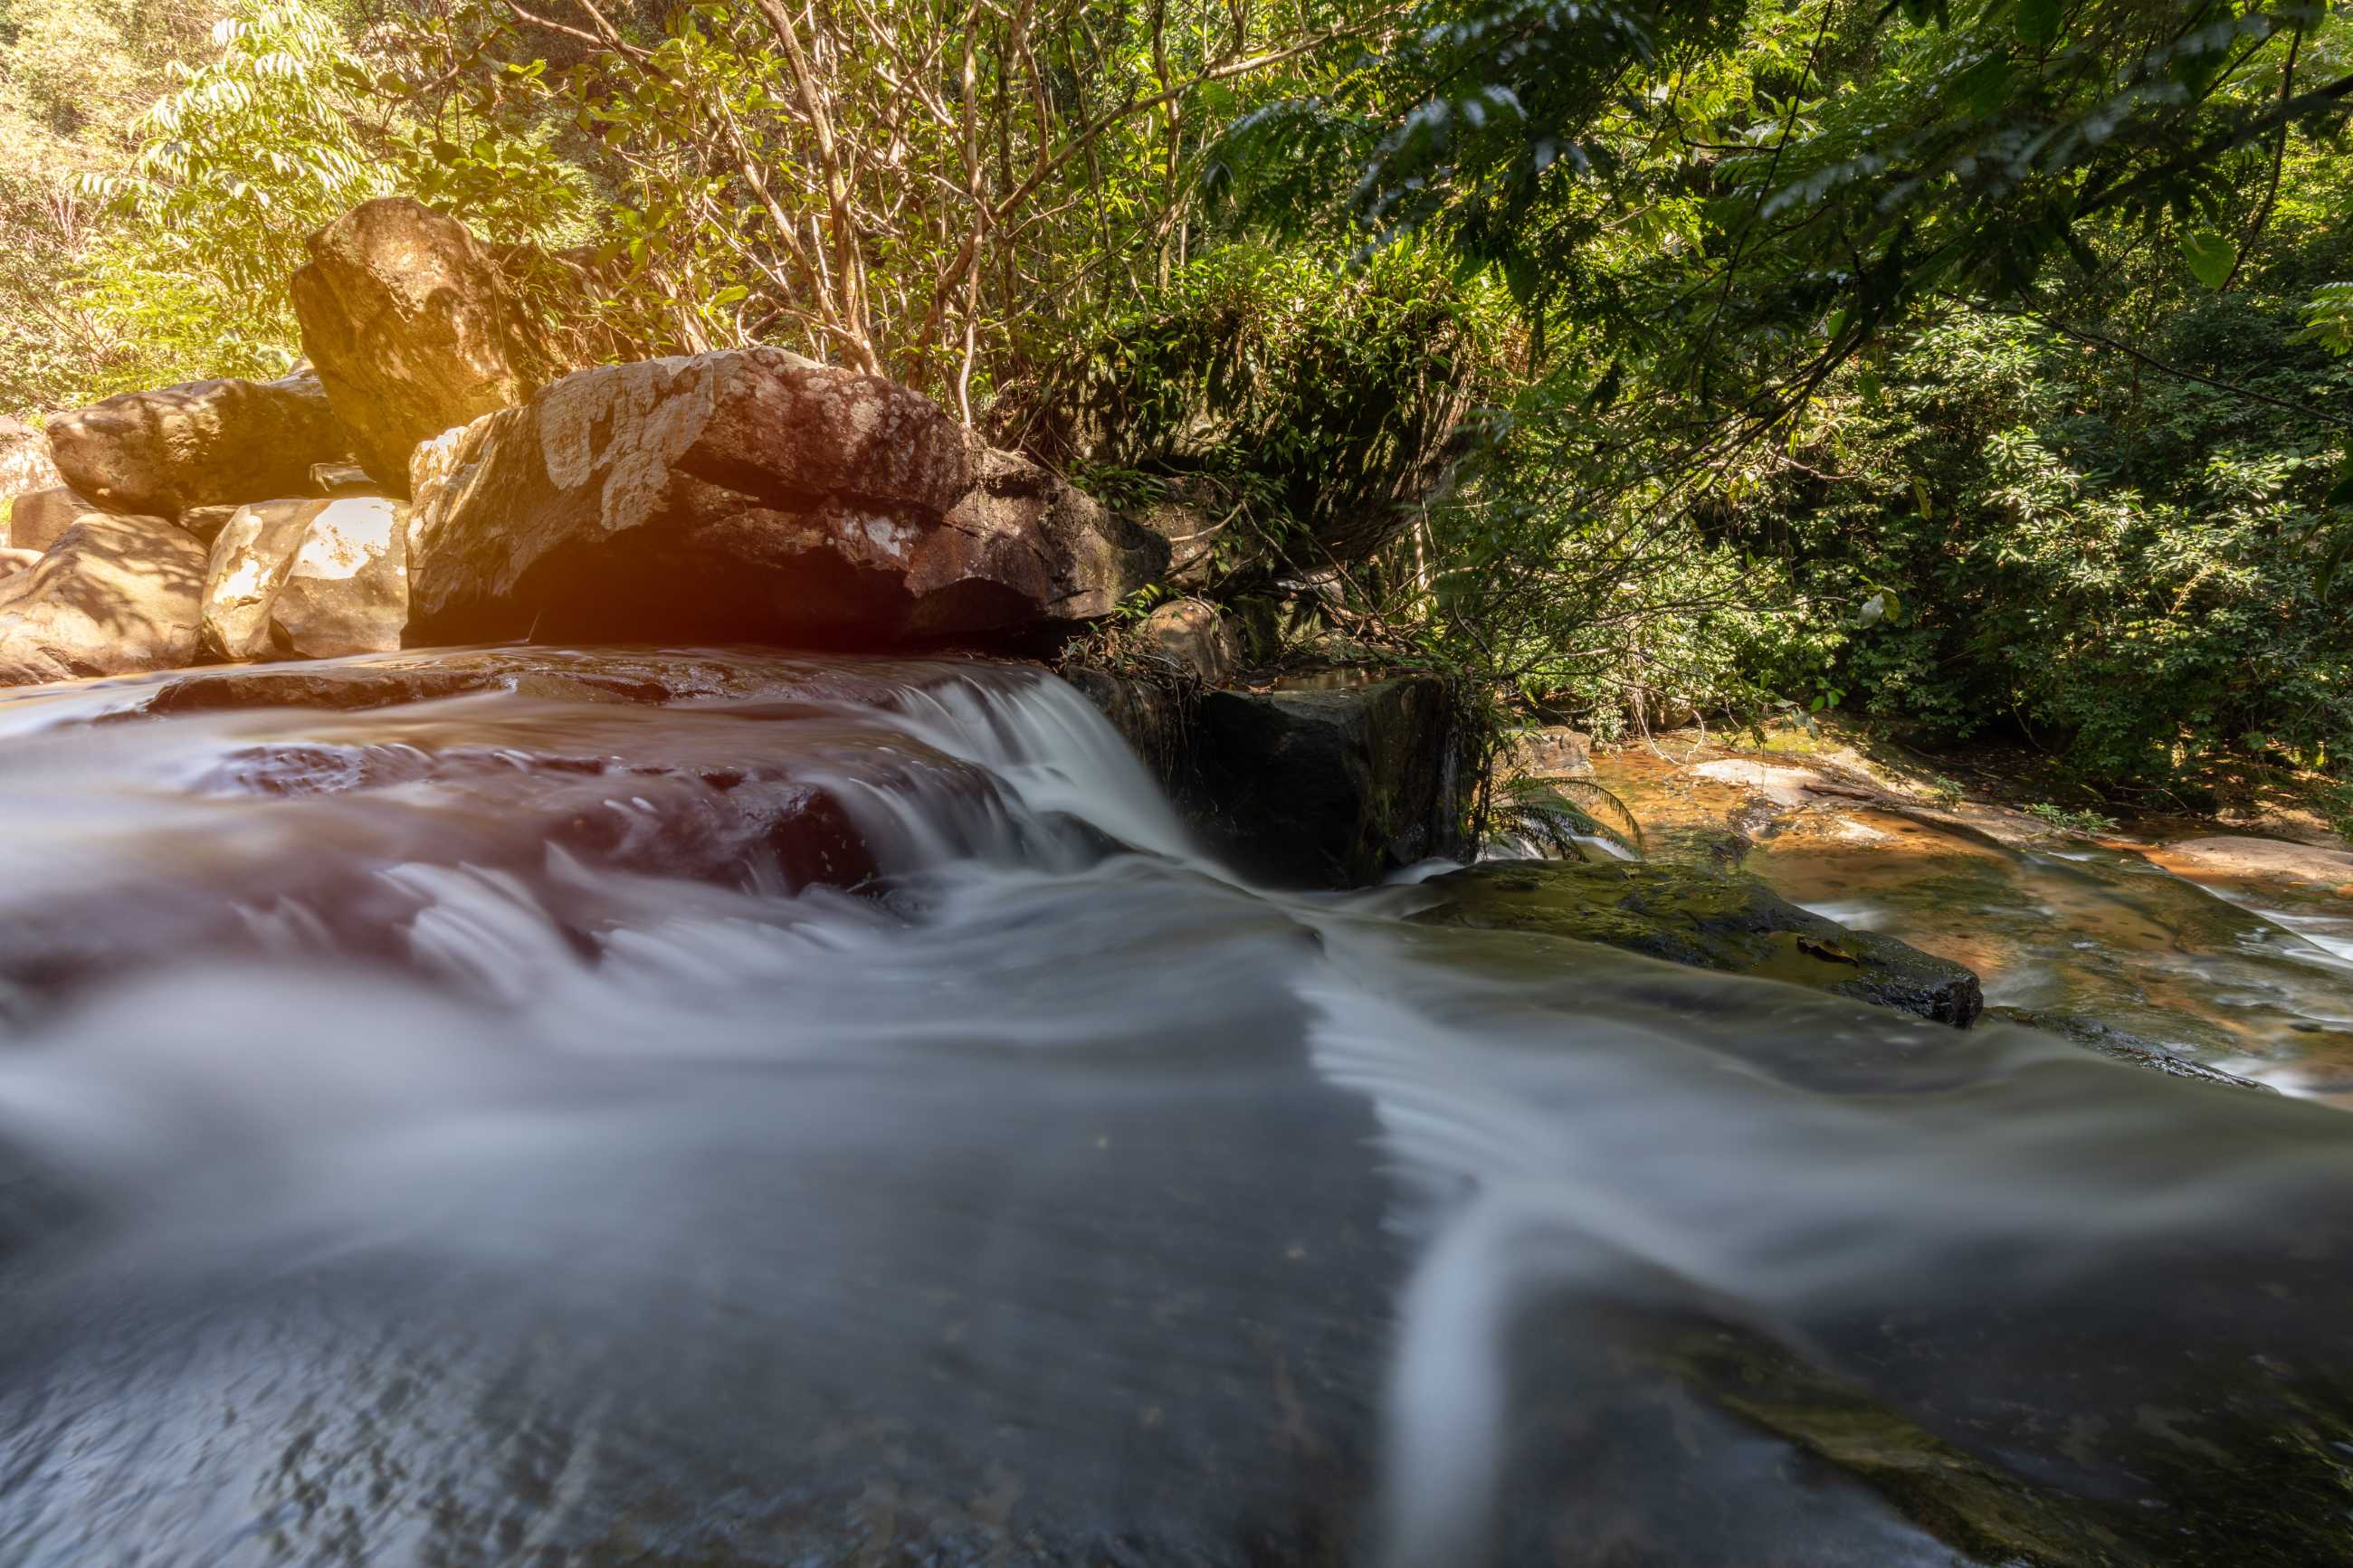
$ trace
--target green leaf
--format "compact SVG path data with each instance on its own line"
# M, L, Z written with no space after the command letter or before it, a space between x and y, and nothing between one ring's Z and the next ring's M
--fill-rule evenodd
M2183 256L2196 279L2207 288L2219 289L2226 283L2236 268L2238 254L2236 246L2227 237L2211 229L2200 229L2185 233L2180 240Z
M1953 83L1955 90L1974 119L1984 120L1994 117L2008 100L2013 79L2012 65L2005 54L1995 52L1960 75Z
M2040 56L2050 48L2059 37L2063 17L2063 0L2019 0L2014 24L2015 36L2021 47L2031 55Z

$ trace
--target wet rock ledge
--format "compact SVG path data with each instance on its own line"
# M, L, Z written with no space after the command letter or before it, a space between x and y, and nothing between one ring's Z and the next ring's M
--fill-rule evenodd
M1440 901L1412 918L1426 923L1532 932L1577 939L1704 969L1793 983L1911 1013L1934 1022L1967 1028L1985 1012L1978 977L1968 969L1883 934L1851 930L1781 898L1752 877L1650 863L1528 861L1483 864L1438 878L1425 885Z

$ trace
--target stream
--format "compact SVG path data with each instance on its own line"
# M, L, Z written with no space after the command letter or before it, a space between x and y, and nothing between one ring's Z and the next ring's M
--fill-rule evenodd
M334 661L283 678L141 676L0 696L0 1564L790 1564L1451 1568L1528 1564L2334 1563L2353 1558L2353 1121L2321 1099L2179 1081L1996 1023L1966 1033L1785 986L1697 973L1554 938L1419 924L1426 883L1314 896L1250 887L1201 851L1118 736L1060 680L1018 665L650 649L526 649ZM1820 861L1793 895L1907 933L1942 922L2022 951L2073 872L2042 867L2009 926L1946 889L1912 908ZM2253 982L2113 942L2130 981L2070 1005ZM2346 1014L2343 972L2284 958L2266 1018ZM2061 985L2040 946L1989 988ZM2211 1042L2219 1061L2270 1048L2270 1024Z

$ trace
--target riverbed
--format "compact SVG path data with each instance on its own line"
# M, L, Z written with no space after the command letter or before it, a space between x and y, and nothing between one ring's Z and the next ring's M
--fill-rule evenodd
M33 1568L95 1563L1613 1565L2341 1563L2353 1545L2347 1272L2353 1121L2311 1098L2179 1080L2000 1024L1964 1031L1779 984L1704 973L1559 939L1417 923L1429 883L1313 896L1251 886L1205 852L1094 710L1042 670L979 661L814 659L699 648L470 651L304 667L299 703L158 676L8 693L0 719L0 1561ZM1994 989L2063 984L2041 927L2086 878L2171 909L2161 876L2068 857L1989 879L1957 850L1940 897L1906 900L1822 849L1766 868L1811 900L1921 934L1979 935ZM2182 973L2142 963L2154 997L2253 984L2199 965L2236 942L2210 939Z

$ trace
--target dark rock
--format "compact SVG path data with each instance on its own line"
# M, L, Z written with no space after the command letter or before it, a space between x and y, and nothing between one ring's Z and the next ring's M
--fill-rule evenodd
M350 437L315 378L296 376L268 383L229 380L202 382L121 395L53 419L48 431L57 463L69 487L109 510L175 518L192 507L239 503L306 491L312 464L338 460L349 450Z
M1784 900L1754 878L1648 863L1524 861L1487 863L1436 878L1425 886L1442 901L1413 917L1426 923L1531 931L1597 942L1694 967L1780 980L1906 1011L1937 1023L1968 1028L1984 1011L1979 984L1972 972L1883 934L1850 930Z
M12 548L43 552L54 544L80 517L100 508L68 488L55 487L16 496L10 513L7 542Z
M2112 1059L2194 1081L2266 1093L2278 1092L2267 1085L2195 1062L2151 1040L2085 1016L2036 1011L2010 1006L1989 1008L1989 1015L2052 1035Z
M222 504L189 508L178 519L181 527L206 547L213 545L239 510L239 505Z
M411 455L419 443L527 397L537 385L517 310L489 249L462 225L406 197L389 197L365 203L308 237L310 262L294 273L290 285L305 350L335 408L349 424L360 462L381 486L406 495ZM306 479L272 493L307 492Z
M0 581L0 686L153 670L190 663L195 655L205 552L193 538L163 519L90 512L80 518L33 567Z
M314 494L325 497L380 494L381 487L364 467L356 464L314 464L311 473L311 489Z
M1025 636L1105 615L1166 564L1151 535L1120 526L1090 499L1025 458L984 448L926 399L888 382L827 368L779 350L757 349L601 367L565 377L522 406L491 415L420 447L413 469L410 642L683 637L873 646L955 637Z
M1433 677L1403 677L1345 689L1268 692L1211 691L1202 698L1179 793L1212 843L1246 874L1279 885L1338 888L1367 884L1419 859L1459 853L1467 781L1460 765L1457 715L1444 682Z

